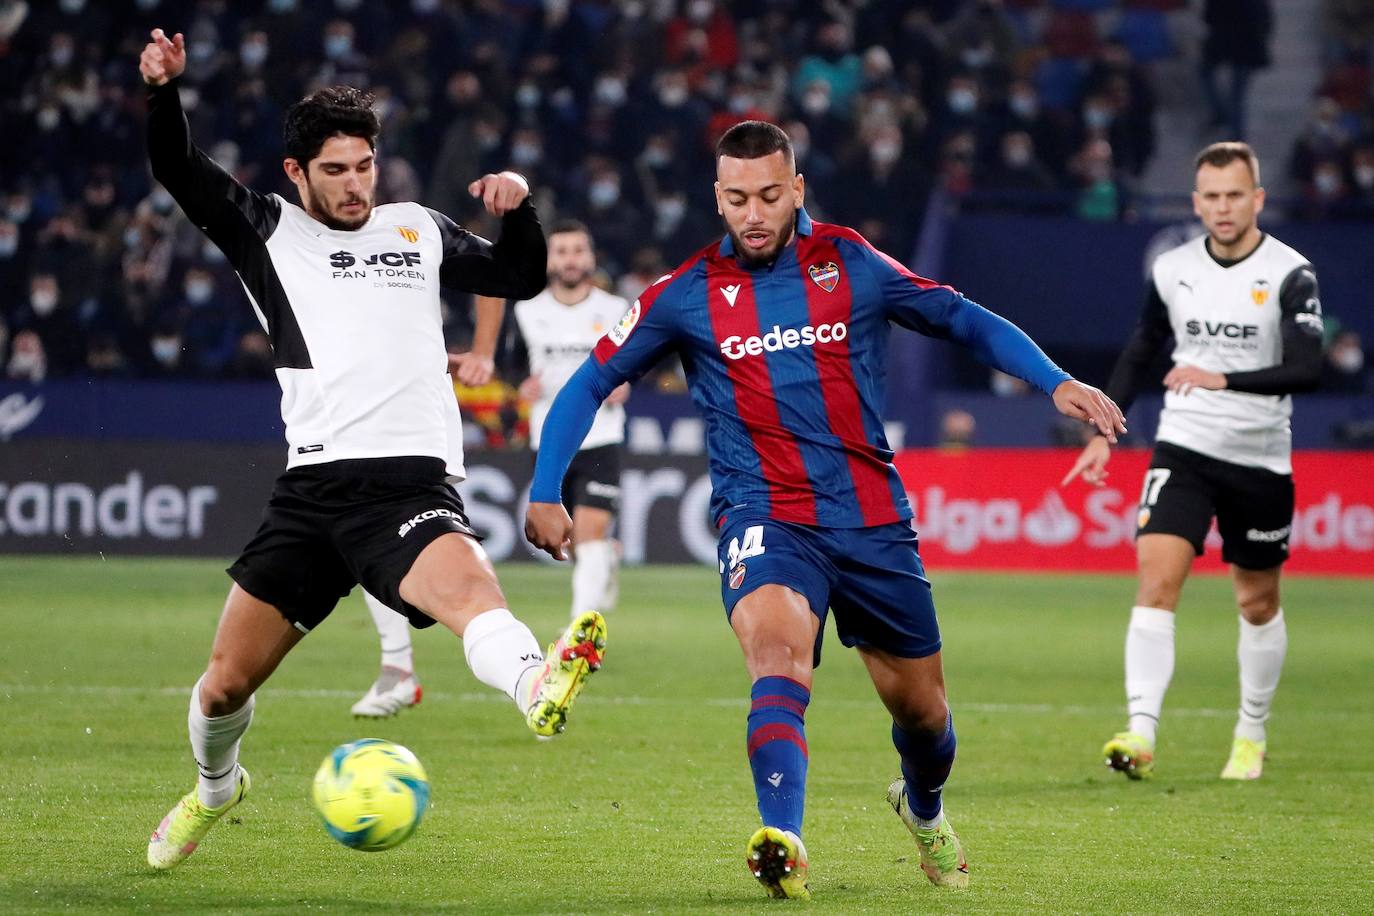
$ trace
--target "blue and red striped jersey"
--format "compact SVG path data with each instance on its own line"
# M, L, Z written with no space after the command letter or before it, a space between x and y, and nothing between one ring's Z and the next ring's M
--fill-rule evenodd
M671 351L681 356L693 402L704 417L713 491L712 518L765 517L823 527L867 527L909 519L912 513L884 431L880 409L884 398L888 336L892 324L970 345L982 359L1049 392L1067 377L1017 328L947 287L919 277L877 250L851 228L812 222L804 210L798 212L797 236L769 266L745 266L735 256L729 236L705 248L647 289L596 347L584 368L598 394L641 375ZM545 467L551 428L577 428L571 391L563 406L556 403L547 423L531 499L555 501L565 467Z

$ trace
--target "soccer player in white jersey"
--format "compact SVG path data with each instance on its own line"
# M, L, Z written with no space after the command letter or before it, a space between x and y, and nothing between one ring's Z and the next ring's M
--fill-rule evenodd
M250 790L249 774L238 764L239 743L253 715L254 693L291 649L358 583L421 626L440 622L463 639L465 658L477 679L510 695L536 734L556 734L587 675L600 664L605 622L595 613L573 622L544 656L529 629L510 614L494 572L445 477L463 473L449 440L457 413L441 331L439 286L499 296L530 297L544 285L545 243L523 179L512 173L488 174L469 187L503 223L496 244L474 235L441 214L413 202L374 206L378 122L368 95L350 87L323 88L292 106L285 119L285 171L299 192L300 204L246 189L193 144L176 83L186 66L185 38L156 29L141 55L140 70L149 91L148 144L153 174L232 263L272 343L288 443L288 466L274 486L261 526L228 572L233 579L206 670L191 691L187 725L200 779L152 831L146 858L155 869L173 868L193 852L214 823Z
M529 356L530 375L520 386L521 395L533 402L530 426L532 447L537 453L543 423L558 392L585 360L595 346L629 308L628 302L593 285L596 266L593 241L585 225L568 219L554 224L549 233L548 286L537 296L514 304L515 317ZM618 556L615 543L609 537L618 495L625 426L624 404L630 392L628 383L618 386L597 411L593 424L567 471L562 490L573 521L572 547L573 557L571 615L574 619L586 611L613 609Z
M1279 681L1287 644L1286 625L1280 602L1280 572L1287 555L1294 500L1291 460L1291 393L1315 389L1320 376L1323 322L1314 268L1301 254L1259 229L1256 218L1265 205L1257 158L1247 143L1223 142L1206 147L1196 160L1193 206L1206 234L1160 255L1154 262L1143 315L1114 370L1106 392L1125 409L1147 381L1151 362L1171 337L1173 366L1163 380L1167 390L1151 464L1145 478L1138 514L1138 588L1126 637L1125 674L1129 721L1102 749L1106 764L1137 780L1153 773L1158 721L1174 667L1175 611L1194 557L1200 555L1214 516L1223 542L1222 557L1230 565L1239 618L1240 707L1230 756L1221 777L1249 781L1261 776L1266 746L1265 725ZM1110 451L1108 441L1097 437L1086 446L1064 481L1080 477L1094 486L1103 484Z

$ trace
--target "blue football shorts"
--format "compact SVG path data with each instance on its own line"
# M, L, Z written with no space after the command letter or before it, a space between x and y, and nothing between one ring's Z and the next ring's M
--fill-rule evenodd
M814 665L818 665L827 611L833 611L839 640L847 647L869 647L907 658L925 657L941 650L941 640L931 589L918 550L918 536L907 522L864 528L820 528L768 519L747 518L729 521L720 533L718 555L723 604L728 618L739 600L764 584L782 585L803 595L821 624L814 651Z

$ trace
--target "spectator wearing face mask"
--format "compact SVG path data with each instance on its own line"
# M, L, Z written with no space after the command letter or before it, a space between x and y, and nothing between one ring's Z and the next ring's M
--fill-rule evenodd
M53 272L34 272L30 279L28 303L15 316L15 330L31 331L41 342L45 357L46 375L59 376L70 374L80 369L84 362L84 344L80 330L62 299L62 293L58 278Z
M1032 81L1018 78L1009 85L1004 105L998 115L998 129L1003 136L1011 132L1024 132L1030 136L1038 156L1060 184L1066 178L1072 140L1071 113L1047 109L1042 105L1039 92Z
M998 205L1016 212L1047 212L1056 207L1055 196L1056 184L1053 177L1037 156L1031 135L1023 131L1011 131L1002 136L997 160L987 171L980 183L980 188L996 195Z
M1289 161L1289 176L1296 183L1306 188L1312 184L1317 167L1321 162L1334 160L1338 161L1344 158L1350 146L1350 140L1347 130L1341 122L1341 108L1335 99L1324 96L1316 99L1308 121L1294 143Z
M1367 144L1357 147L1352 151L1350 159L1350 197L1349 201L1351 214L1363 218L1374 218L1374 145Z
M612 274L619 273L646 236L648 229L640 215L643 208L628 200L622 176L614 161L603 157L589 157L585 172L585 193L581 208L585 215L585 221L593 238L597 239L601 266Z
M195 266L188 269L184 276L179 299L173 307L174 323L179 330L184 353L179 363L196 374L209 377L221 374L233 355L241 330L241 312L237 302L225 295L212 272L202 267Z
M150 378L161 379L175 379L192 377L194 373L187 363L182 333L174 318L167 317L160 320L153 330L148 342L148 349L152 360L144 369L144 374Z
M649 133L671 133L678 149L698 149L711 111L704 101L693 93L687 74L683 69L660 69L654 79L652 98L644 109L644 129Z
M369 85L370 79L368 59L361 53L357 45L356 28L346 19L336 18L329 21L323 28L319 45L324 58L314 75L313 82L319 85L345 84L350 85Z
M5 366L5 375L8 380L40 384L47 376L47 362L42 340L35 331L23 330L15 334L12 350Z
M847 180L830 202L838 217L845 222L856 225L869 218L881 221L886 229L886 248L898 257L908 257L914 244L916 227L920 226L930 188L930 176L906 149L906 138L894 123L874 127L861 138L860 148L864 158L846 171Z
M828 108L841 118L848 116L853 98L862 86L863 72L861 59L851 51L851 31L843 22L831 21L821 26L816 33L814 52L803 59L798 67L792 83L794 96L805 106L804 94L816 82L824 83L828 88Z
M935 113L933 133L937 143L943 144L957 134L970 134L974 137L978 155L981 151L995 148L996 136L996 120L990 112L983 87L974 73L960 72L953 75L947 84L942 103Z

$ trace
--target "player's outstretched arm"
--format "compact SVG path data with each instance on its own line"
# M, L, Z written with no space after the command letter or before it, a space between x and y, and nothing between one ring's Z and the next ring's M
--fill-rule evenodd
M237 248L254 234L261 240L271 235L279 217L279 208L273 200L243 187L193 143L177 89L177 79L185 70L187 57L183 34L177 33L169 40L162 29L154 29L140 57L140 73L148 89L147 141L152 172L192 220L234 260Z

